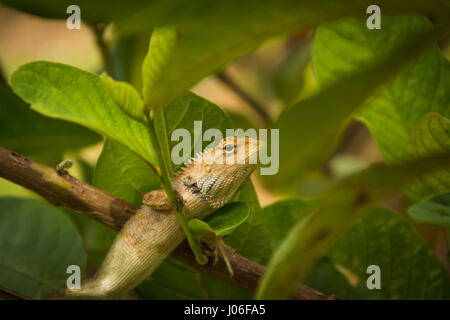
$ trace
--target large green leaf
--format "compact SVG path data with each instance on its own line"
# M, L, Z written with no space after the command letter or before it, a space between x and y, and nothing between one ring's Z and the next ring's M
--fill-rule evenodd
M263 213L266 224L269 231L272 250L275 251L279 246L282 241L287 234L291 227L310 212L316 204L316 201L312 200L307 200L292 198L291 199L281 200L263 208Z
M86 257L81 239L73 223L63 214L58 210L34 200L17 198L0 198L0 286L7 288L28 297L41 300L49 291L66 286L67 278L71 275L66 273L67 267L71 265L79 265L83 277L85 271Z
M412 158L413 152L413 138L416 125L420 118L428 112L437 112L449 118L450 114L449 102L450 98L450 66L448 62L440 53L438 47L434 46L412 64L401 71L395 79L384 86L367 102L357 116L368 125L385 160L389 163L393 163ZM405 16L391 17L383 15L381 31L369 30L364 19L350 19L321 26L317 31L314 52L314 65L320 85L329 84L354 71L363 69L369 64L387 55L391 49L399 44L406 38L423 31L432 29L432 25L426 18L419 16Z
M236 0L224 2L214 2L201 0L192 2L188 7L177 1L167 4L156 2L150 4L128 19L118 23L119 29L126 32L148 28L162 24L171 28L179 27L178 32L171 33L157 31L158 37L164 34L167 38L159 42L165 50L157 50L151 46L147 60L158 60L153 65L159 65L163 61L164 69L160 69L155 73L144 64L144 74L152 74L151 97L144 99L149 106L162 105L174 97L181 94L207 75L215 72L238 57L254 49L266 40L276 36L285 35L294 31L310 28L324 22L331 21L341 17L358 15L363 17L371 1L340 1L338 5L334 0L318 1L309 0L295 1L290 0L274 1L260 1L252 0L243 2ZM383 14L390 12L408 12L422 9L426 12L437 10L438 2L425 3L421 1L386 1L386 6L379 4L384 9ZM152 56L152 52L167 53L164 57L159 54Z
M262 209L266 225L270 235L271 246L272 252L276 251L282 241L289 232L292 226L312 211L317 202L316 200L305 200L297 198L295 198L278 201ZM331 261L327 258L323 258L317 262L305 278L303 283L328 295L334 295L339 299L348 299L371 298L363 288L354 288L348 281L342 273L338 271Z
M212 141L203 141L202 137L196 135L194 121L201 121L202 131L204 132L208 129L213 128L221 131L224 138L227 130L233 128L231 121L227 114L221 109L207 100L200 97L190 92L186 92L184 96L174 100L164 108L157 108L154 117L154 128L160 144L163 156L170 171L173 172L180 168L182 164L174 164L171 159L171 149L181 141L172 141L172 135L176 129L186 129L190 134L191 154L187 155L186 160L193 156L192 151L196 143L201 143L201 151Z
M2 0L1 2L16 9L29 13L49 18L58 19L66 19L71 15L65 12L69 6L75 4L80 7L81 15L81 19L91 22L110 22L131 15L138 10L147 4L140 0L132 0L125 2L121 1L99 0L95 1L85 0L79 0L75 2L68 0L48 0L37 2L30 0Z
M439 114L433 113L427 113L418 121L413 138L413 147L415 155L419 157L431 154L446 152L450 152L450 121L446 118ZM408 194L417 200L430 195L445 191L450 189L450 170L446 169L435 173L431 175L424 176L417 184L407 189Z
M11 85L16 93L23 99L31 104L33 109L45 115L81 124L99 133L118 141L151 163L156 162L146 126L142 123L129 117L116 102L109 90L105 88L99 76L81 70L70 66L57 63L45 62L34 62L21 66L11 77Z
M391 79L405 64L418 56L433 43L434 36L431 28L420 28L416 30L412 30L408 35L401 38L382 55L378 55L372 60L362 65L360 69L344 75L312 97L299 103L283 112L275 125L280 131L279 157L280 161L280 171L275 176L264 176L268 186L286 189L296 187L303 174L319 167L329 156L335 147L343 127L348 121L353 112L372 95L387 81ZM354 20L358 22L356 30L367 29L365 22ZM315 46L317 54L328 49ZM334 40L329 38L327 45Z
M411 207L408 211L410 216L415 220L422 223L428 223L438 225L450 229L450 191L442 194L436 195L417 204Z
M371 265L376 265L380 267L381 274L381 289L374 290L376 294L385 299L450 299L450 284L445 270L426 244L420 237L409 222L392 211L381 207L369 209L369 213L356 223L341 237L336 241L331 250L331 256L334 261L355 273L364 284L369 276L366 269Z
M49 165L55 166L61 160L63 152L69 150L76 150L82 147L98 142L101 137L91 131L78 125L54 119L50 119L30 110L28 105L18 98L8 86L0 86L0 145L7 148Z
M358 173L349 176L338 182L327 191L317 207L308 215L295 224L278 249L272 256L266 273L257 292L257 298L287 298L295 288L298 281L307 275L311 268L327 251L332 242L363 214L366 207L397 192L408 183L411 183L423 175L450 166L450 154L446 154L429 158L424 158L391 166L383 164L376 164Z
M99 188L134 205L139 206L142 202L142 198L145 193L159 188L160 184L159 179L145 162L119 143L106 138L102 152L97 162L94 175L94 185Z

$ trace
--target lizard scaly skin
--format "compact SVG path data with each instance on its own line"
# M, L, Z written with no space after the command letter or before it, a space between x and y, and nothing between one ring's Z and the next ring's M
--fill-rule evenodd
M83 282L80 289L65 289L62 294L62 298L99 299L119 299L128 297L132 290L150 275L175 248L185 239L185 235L179 223L165 192L161 190L155 190L144 195L142 206L127 222L118 234L101 266L94 277ZM172 181L172 186L182 200L182 212L188 220L195 218L202 219L227 202L246 182L249 176L257 166L250 159L255 156L258 150L258 141L247 137L242 138L226 137L215 148L205 151L184 169L176 174Z

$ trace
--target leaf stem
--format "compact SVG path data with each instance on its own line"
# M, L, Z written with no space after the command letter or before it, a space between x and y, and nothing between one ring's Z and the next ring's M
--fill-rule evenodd
M193 236L188 227L187 219L182 212L182 204L179 197L173 187L171 183L171 175L164 160L158 138L157 138L152 119L145 113L149 131L150 139L156 153L158 160L160 168L161 173L160 178L163 188L168 196L169 200L175 208L175 213L182 228L185 234L190 247L192 250L198 264L203 265L207 263L208 259L203 253L199 242L195 241Z

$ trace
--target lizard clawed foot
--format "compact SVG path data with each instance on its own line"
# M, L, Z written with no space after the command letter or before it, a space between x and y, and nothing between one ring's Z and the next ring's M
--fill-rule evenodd
M214 248L213 252L214 256L214 260L213 264L215 265L218 263L219 259L219 255L221 256L225 263L230 276L231 277L233 277L234 273L234 271L225 249L229 248L228 247L225 243L222 236L212 236L212 240L214 244Z

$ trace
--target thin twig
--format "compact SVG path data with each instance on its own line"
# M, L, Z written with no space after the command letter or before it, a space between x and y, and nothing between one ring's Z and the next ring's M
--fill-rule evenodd
M8 150L0 147L0 176L35 192L56 206L63 206L90 217L116 230L120 230L127 220L135 212L137 208L120 199L116 198L105 192L74 178L67 173L59 173L53 168L39 163ZM253 292L256 288L261 277L265 271L265 267L226 248L226 253L234 271L234 277L230 277L224 260L220 259L216 265L210 262L205 265L199 265L196 261L188 244L185 240L172 254L174 258L204 273L231 283L235 285ZM305 300L322 299L329 299L329 297L307 286L300 284L293 298ZM203 248L206 256L213 257L214 248Z
M265 124L270 124L272 121L271 116L267 113L266 108L257 101L246 92L229 76L224 72L220 72L222 73L217 74L217 78L220 80L247 103L251 108L257 112L260 117L264 120Z

